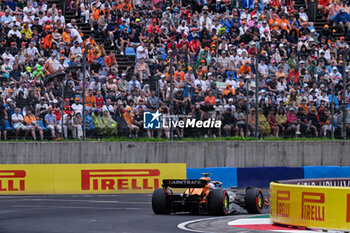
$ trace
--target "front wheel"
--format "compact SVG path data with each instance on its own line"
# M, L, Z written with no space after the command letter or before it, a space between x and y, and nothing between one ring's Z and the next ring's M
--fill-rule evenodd
M166 215L171 213L171 207L170 202L167 197L167 195L164 191L163 189L159 188L160 189L155 189L152 195L152 208L154 213L157 214L161 214Z
M261 213L264 206L264 196L262 191L258 188L249 188L246 190L245 197L245 207L249 214L259 214Z
M229 211L229 199L228 195L226 191L222 189L212 189L209 194L208 199L208 208L209 214L214 215L227 215Z

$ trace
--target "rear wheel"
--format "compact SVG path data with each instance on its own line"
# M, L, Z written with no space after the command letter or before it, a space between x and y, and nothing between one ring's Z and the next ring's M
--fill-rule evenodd
M258 188L249 188L246 190L245 197L245 206L247 211L251 214L259 214L261 213L264 206L264 196L262 191Z
M226 191L222 189L212 189L209 194L208 199L208 208L209 214L214 215L227 215L229 211L229 199L228 195Z
M152 208L154 213L157 214L164 214L164 215L172 213L171 212L171 206L166 194L163 189L159 188L160 189L155 189L152 196Z

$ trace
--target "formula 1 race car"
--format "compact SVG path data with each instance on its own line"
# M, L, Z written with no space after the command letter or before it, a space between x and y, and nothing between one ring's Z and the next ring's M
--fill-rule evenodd
M197 180L188 179L186 180L163 180L162 188L154 190L152 197L152 208L155 214L167 214L179 212L189 212L192 214L198 214L201 212L205 212L211 215L226 215L230 213L230 204L235 204L245 209L249 214L260 214L264 207L268 206L268 202L260 188L248 187L245 191L245 193L239 193L237 189L225 189L221 188L223 182L217 181L211 181L210 177L208 177L211 173L202 173L203 177ZM170 188L187 188L182 194L174 194Z

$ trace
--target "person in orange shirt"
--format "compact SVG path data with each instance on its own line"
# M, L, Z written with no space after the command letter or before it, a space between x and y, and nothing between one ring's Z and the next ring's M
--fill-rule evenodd
M235 91L232 87L232 84L228 83L227 83L225 88L224 91L224 96L227 97L231 98L235 95L236 95Z
M319 0L318 5L318 10L320 10L320 11L324 17L325 18L327 18L327 16L329 13L329 6L330 0Z
M278 30L280 29L278 21L280 19L276 13L273 13L271 16L271 18L269 20L270 31L274 30Z
M93 47L97 45L96 41L94 39L94 35L92 32L89 36L89 38L84 41L82 45L82 47L86 47L86 46L89 41L90 45L91 46Z
M96 4L93 4L91 10L90 19L89 23L90 21L91 31L95 30L94 29L94 27L93 26L95 22L96 24L99 19L100 12L99 9L96 8Z
M130 12L132 10L132 6L130 2L128 1L130 0L124 0L124 1L123 3L118 5L117 9L121 11L126 11Z
M240 67L238 74L239 75L246 75L251 73L251 67L249 65L249 61L247 60L244 65Z
M94 96L94 92L91 88L89 91L89 94L85 96L86 106L87 110L89 110L95 107L96 105L96 97Z
M133 131L135 131L135 136L138 137L139 129L139 127L135 125L134 124L134 117L132 112L131 114L131 109L132 108L128 107L124 110L126 110L124 114L123 115L124 118L128 125L129 131L129 137L131 138Z
M43 140L43 131L42 127L39 127L37 123L37 120L35 116L30 109L27 109L26 114L26 116L24 116L24 121L26 125L27 128L30 129L32 135L34 140L36 140L36 130L38 130L40 135L41 140Z
M67 26L62 34L62 38L65 43L70 43L71 41L69 29Z
M216 101L216 99L213 95L213 91L211 90L210 89L208 96L205 97L205 102L210 103L210 105L214 105Z
M109 56L106 57L104 61L106 66L110 68L114 67L115 68L119 67L117 65L117 63L115 55L115 51L111 51Z
M288 20L286 18L286 14L282 14L282 18L278 20L277 21L281 28L286 30L288 33L290 29L290 24Z

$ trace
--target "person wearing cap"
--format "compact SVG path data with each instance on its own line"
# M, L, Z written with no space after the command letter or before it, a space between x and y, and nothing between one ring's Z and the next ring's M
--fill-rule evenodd
M117 84L119 92L120 91L127 91L129 87L129 83L126 79L127 76L126 73L122 73L121 76L121 80L120 78Z
M136 125L134 123L134 115L131 111L131 108L129 107L127 107L125 113L123 114L123 118L124 118L128 125L129 131L129 137L130 139L133 135L133 132L135 137L138 137L138 135L140 128Z
M80 98L79 97L75 97L74 101L75 101L71 106L72 110L76 113L78 112L82 112L83 110L83 106L80 102Z
M63 28L65 24L65 18L62 14L62 10L60 9L59 8L57 12L59 13L56 15L55 14L54 20L53 20L55 24L56 24L59 19L61 23L60 26Z

